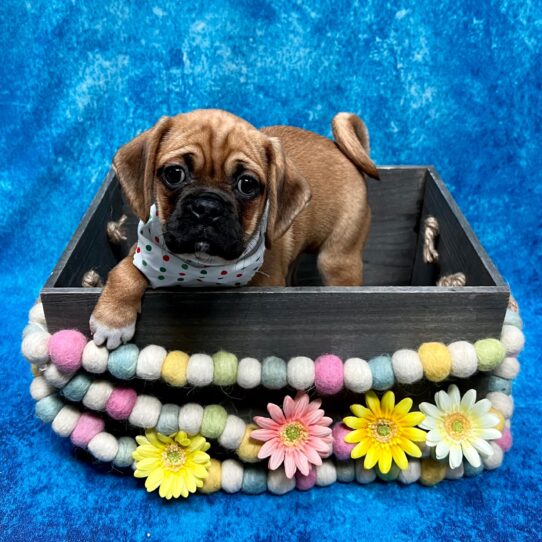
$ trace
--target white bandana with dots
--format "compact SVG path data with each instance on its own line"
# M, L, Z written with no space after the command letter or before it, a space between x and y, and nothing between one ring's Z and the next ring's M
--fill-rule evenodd
M134 265L146 276L152 288L171 286L201 287L220 286L245 286L262 266L265 249L265 235L267 227L268 204L264 212L259 229L250 239L244 252L237 260L230 261L214 258L210 256L206 259L192 255L178 255L169 251L164 242L162 227L158 217L156 205L151 206L149 220L145 223L141 220L138 225L138 239L133 261Z

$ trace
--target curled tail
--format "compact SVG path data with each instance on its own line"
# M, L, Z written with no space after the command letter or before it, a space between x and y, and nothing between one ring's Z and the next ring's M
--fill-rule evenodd
M370 148L368 131L363 121L356 114L343 112L338 114L333 118L332 125L333 135L336 143L340 150L364 173L375 179L379 179L379 175L376 166L369 156Z

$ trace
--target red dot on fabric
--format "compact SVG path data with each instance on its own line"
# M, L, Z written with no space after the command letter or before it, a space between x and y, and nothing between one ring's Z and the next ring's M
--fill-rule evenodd
M222 270L224 271L221 271L221 275L227 275L228 272L226 270Z
M141 251L140 247L137 247L136 252L136 253L140 253Z
M239 273L235 276L238 278L243 276L243 274L241 273Z
M166 262L169 262L169 256L166 254L163 254L165 255L161 258Z
M159 237L155 236L154 240L155 240L156 243L159 243Z
M184 276L187 274L183 272L180 272L179 274L180 276Z

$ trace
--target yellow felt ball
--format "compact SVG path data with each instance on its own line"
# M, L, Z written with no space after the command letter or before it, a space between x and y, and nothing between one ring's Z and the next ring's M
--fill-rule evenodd
M444 461L440 461L430 458L421 459L421 466L420 483L426 486L431 486L435 485L444 479L447 471L447 463Z
M211 459L210 466L208 472L208 476L204 479L203 486L200 488L200 492L207 494L213 493L219 491L221 488L221 463L215 459Z
M250 436L253 431L259 427L252 423L247 425L241 443L238 448L236 453L241 460L248 463L254 463L259 461L258 453L263 443L251 438Z
M170 351L167 355L162 366L161 372L161 376L163 380L172 386L179 387L185 386L187 383L187 379L186 375L189 356L185 352L179 351Z
M450 374L452 366L452 357L446 345L442 343L433 342L429 343L424 343L419 347L418 354L423 367L425 377L432 382L440 382L446 379Z
M490 410L490 412L498 417L499 421L497 425L493 427L502 432L504 429L505 423L505 419L502 413L498 410L493 407Z
M33 375L34 376L36 377L41 375L41 372L37 365L31 364L30 365L31 371Z

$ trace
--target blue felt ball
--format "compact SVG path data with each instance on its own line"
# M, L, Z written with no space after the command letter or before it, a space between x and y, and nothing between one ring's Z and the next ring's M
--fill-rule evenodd
M92 380L83 374L76 374L64 387L61 393L68 399L75 402L80 402L83 398L87 392L92 382Z
M265 492L267 489L267 475L266 471L261 469L255 468L246 468L244 472L242 486L242 491L248 494L257 494Z
M483 465L482 464L478 467L473 467L469 462L465 460L463 463L464 469L464 476L467 477L473 477L478 475L482 473L484 469Z
M121 346L109 354L108 363L108 369L111 374L119 379L126 380L133 378L135 375L139 351L138 347L133 344L127 344Z
M488 379L488 392L501 392L507 395L510 395L512 390L512 382L509 380L493 375Z
M35 409L36 416L45 423L51 423L62 408L65 404L55 395L50 395L36 402Z
M371 359L368 364L372 374L372 385L373 389L380 391L391 389L394 384L394 376L391 357L388 355L383 355Z

